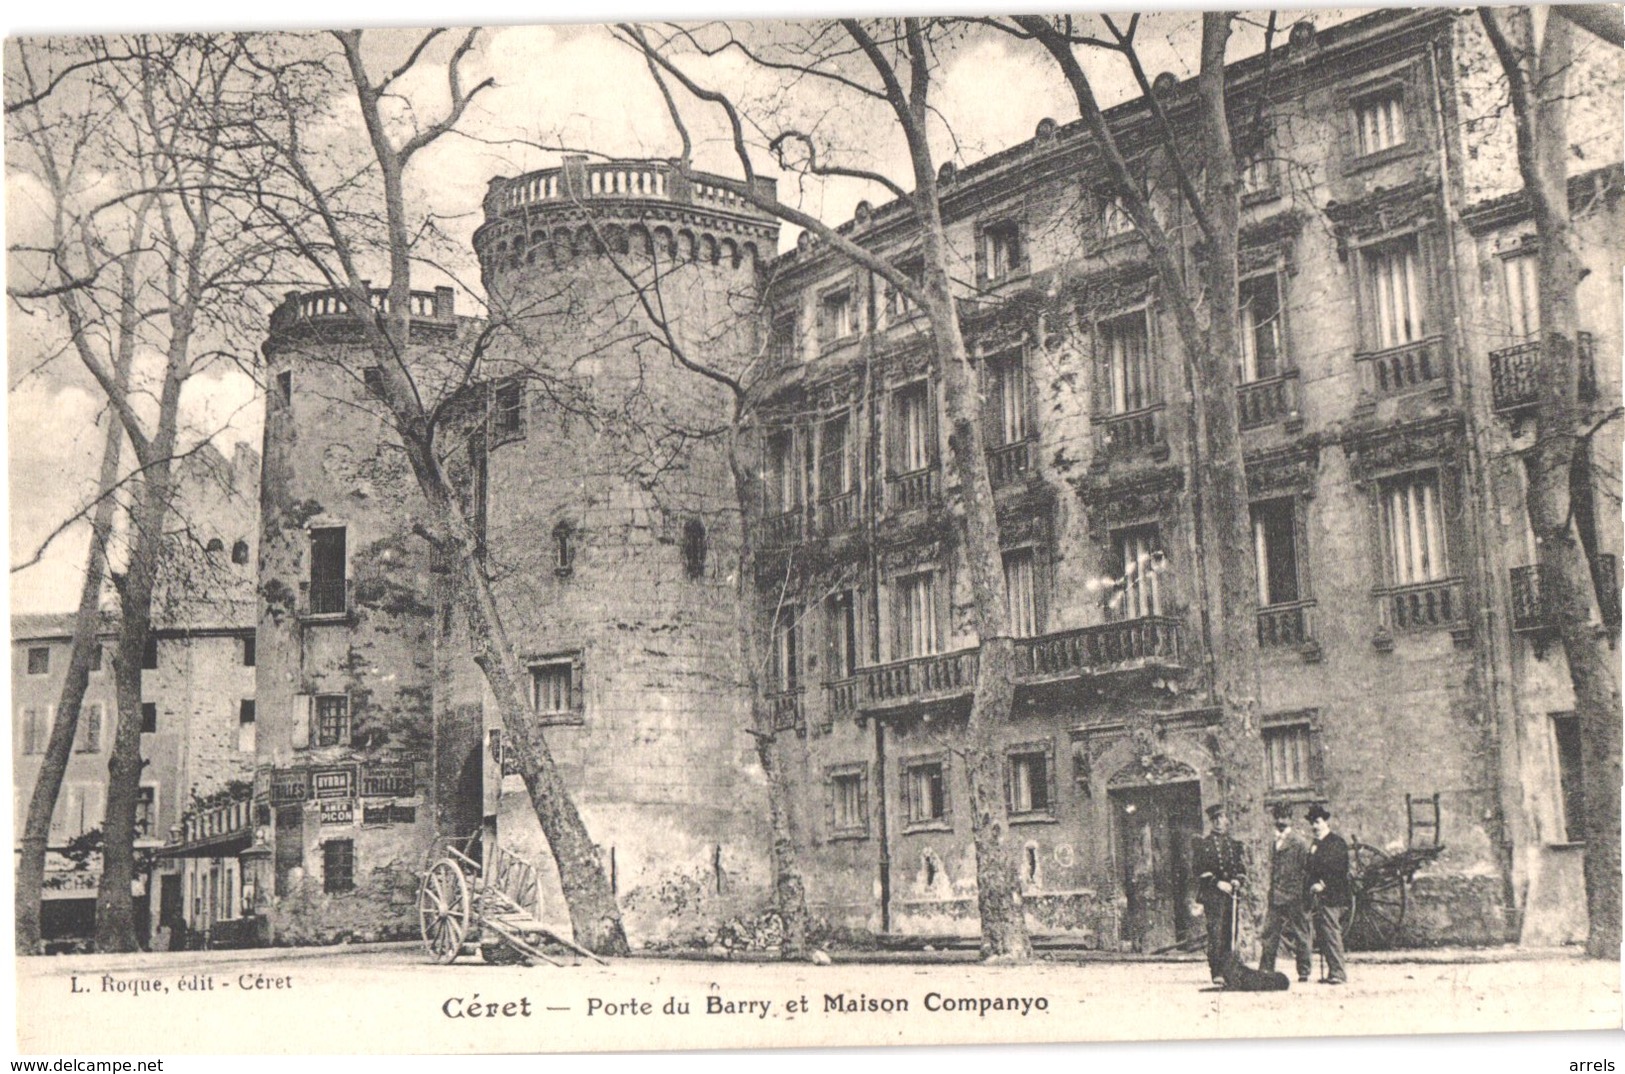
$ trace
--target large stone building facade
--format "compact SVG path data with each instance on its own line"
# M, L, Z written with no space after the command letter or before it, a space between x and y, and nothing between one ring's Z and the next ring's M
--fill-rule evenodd
M688 181L666 162L565 163L491 185L476 243L489 304L488 379L462 394L457 465L514 649L531 669L533 703L622 903L634 943L705 940L721 921L768 906L766 808L738 639L740 526L750 526L757 569L747 581L775 725L791 731L798 833L813 914L828 933L972 934L977 926L967 787L958 754L978 652L956 520L958 501L922 319L876 278L815 241L776 257L777 226L718 185ZM1303 22L1275 54L1231 69L1245 169L1240 407L1259 574L1262 782L1270 802L1328 801L1365 858L1443 843L1411 888L1403 927L1370 942L1566 941L1584 934L1576 732L1563 657L1543 614L1521 499L1533 328L1532 223L1515 174L1506 117L1493 114L1494 61L1473 18L1435 10L1375 13L1320 31ZM1102 160L1083 127L1045 121L1031 141L941 177L967 338L979 365L1019 677L1015 712L998 734L1031 927L1099 947L1153 950L1188 937L1185 854L1225 765L1212 706L1193 510L1191 420L1175 334L1139 236L1104 190ZM256 811L277 877L267 908L285 936L409 930L411 873L438 839L482 830L552 872L521 781L501 768L501 727L413 524L418 494L367 384L366 363L336 295L291 295L273 318L261 533ZM1619 396L1621 183L1618 61L1582 56L1572 199L1585 261L1583 383L1591 406ZM1171 234L1190 238L1148 108L1138 100L1109 115ZM715 380L672 358L670 346L742 386L761 495L740 507L723 445L734 402ZM906 269L918 240L901 205L862 206L843 231ZM414 363L463 346L471 330L443 292L414 295ZM1192 87L1167 78L1156 89L1177 126L1191 122ZM1605 588L1598 624L1618 632L1617 585ZM1600 536L1610 564L1622 551L1616 511Z
M1397 927L1369 916L1363 942L1571 941L1584 933L1572 699L1533 575L1518 449L1530 443L1528 359L1534 344L1533 229L1501 125L1488 116L1493 59L1474 19L1434 11L1376 13L1321 32L1301 23L1282 52L1231 68L1243 162L1241 423L1259 578L1262 780L1269 802L1330 801L1361 865L1417 847L1445 846L1410 886ZM1154 950L1189 938L1187 851L1226 764L1208 691L1191 474L1193 421L1173 323L1139 235L1105 190L1104 164L1084 127L1043 123L1034 140L942 178L949 240L961 267L964 331L979 365L1018 673L1016 710L999 735L1008 812L1032 928L1105 946ZM869 930L973 933L977 925L967 786L958 755L977 660L952 473L920 318L878 280L830 250L809 243L777 263L769 319L788 354L761 407L794 415L767 434L763 461L772 490L755 525L767 547L760 592L777 613L782 691L805 714L809 897L825 919ZM1611 106L1579 114L1573 200L1586 260L1583 390L1598 412L1619 393L1620 161L1617 61L1596 54L1578 81ZM1141 100L1110 113L1124 151L1176 241L1195 241L1149 109ZM861 210L846 233L904 266L916 237L901 205ZM1167 78L1156 89L1177 128L1194 122L1194 87ZM1601 544L1611 565L1621 550L1615 510ZM1616 585L1597 614L1618 630Z

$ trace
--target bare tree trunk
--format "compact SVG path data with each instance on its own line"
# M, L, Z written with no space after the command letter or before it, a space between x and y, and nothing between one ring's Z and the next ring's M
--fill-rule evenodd
M112 494L117 482L124 433L116 416L109 413L107 434L97 485L99 499L92 517L90 545L74 626L73 647L50 736L32 794L20 847L16 896L16 940L18 954L38 953L41 937L41 902L44 870L51 822L77 731L93 655L100 646L101 596L107 565L107 545L113 525L116 502Z
M1225 53L1234 12L1204 13L1196 102L1207 188L1198 196L1184 165L1190 152L1165 128L1163 147L1180 176L1182 197L1194 216L1202 239L1194 280L1181 270L1181 250L1162 226L1134 180L1069 38L1042 19L1022 16L1014 21L1049 51L1073 90L1082 116L1102 148L1115 191L1144 239L1183 348L1185 385L1192 401L1188 462L1193 488L1196 557L1194 589L1200 596L1202 636L1208 653L1208 677L1221 718L1218 728L1219 791L1233 818L1235 831L1258 861L1267 837L1262 817L1263 746L1257 717L1260 705L1256 632L1257 579L1237 401L1237 377L1240 364L1238 254L1240 208L1237 171L1227 112ZM1140 71L1132 40L1123 40L1120 49Z
M1239 431L1237 380L1241 352L1238 279L1239 191L1232 140L1226 110L1225 53L1233 12L1205 12L1198 83L1199 109L1207 179L1205 202L1212 237L1201 265L1207 309L1205 345L1187 343L1187 363L1196 369L1194 397L1197 444L1191 462L1198 499L1198 542L1218 564L1206 580L1208 613L1213 619L1209 640L1216 697L1221 708L1221 788L1236 834L1247 842L1258 861L1267 836L1262 801L1263 750L1258 721L1257 583L1248 491Z
M184 359L172 360L160 407L159 434L147 450L157 458L143 468L140 497L133 518L135 543L125 575L114 578L120 599L119 635L114 665L118 718L108 768L106 812L103 827L103 866L97 900L95 945L100 952L135 951L140 945L130 892L135 878L135 818L141 771L146 763L141 754L143 656L150 638L153 596L164 547L164 523L170 508L172 462Z
M1527 7L1496 11L1480 8L1480 16L1508 80L1516 127L1519 167L1534 215L1539 242L1541 347L1535 417L1539 436L1526 458L1526 506L1535 538L1542 599L1556 619L1569 670L1581 732L1581 776L1585 809L1585 887L1589 923L1586 953L1595 958L1618 959L1621 939L1620 863L1621 701L1614 638L1599 631L1590 615L1596 600L1595 577L1579 532L1590 520L1574 516L1589 506L1589 496L1571 494L1576 474L1588 481L1590 441L1581 431L1577 335L1579 320L1576 288L1582 272L1571 225L1568 199L1567 74L1574 59L1571 21L1548 17L1540 47L1535 52L1533 19Z

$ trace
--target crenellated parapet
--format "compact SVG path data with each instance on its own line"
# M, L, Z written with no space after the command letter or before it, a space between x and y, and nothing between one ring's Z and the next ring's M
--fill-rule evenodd
M590 162L586 157L567 157L561 166L492 180L484 202L486 221L475 234L475 246L487 275L529 266L565 265L577 259L609 254L657 258L667 263L713 264L726 269L750 269L776 251L779 223L753 207L722 178L698 173L691 178L671 162L655 160ZM758 177L752 181L763 196L774 197L776 182Z

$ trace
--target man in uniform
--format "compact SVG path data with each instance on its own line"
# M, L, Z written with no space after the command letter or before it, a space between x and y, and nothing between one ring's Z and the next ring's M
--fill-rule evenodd
M1271 859L1269 901L1262 931L1259 971L1274 972L1277 950L1284 936L1295 959L1299 983L1308 981L1312 965L1308 884L1307 873L1310 845L1305 837L1292 829L1291 808L1287 803L1278 803L1273 810L1276 833Z
M1197 839L1193 847L1191 873L1196 879L1195 902L1202 908L1198 912L1194 906L1192 912L1205 914L1207 933L1207 956L1213 983L1224 984L1223 971L1233 947L1237 895L1247 875L1242 844L1229 836L1229 819L1223 804L1215 804L1206 811L1211 824L1209 833Z
M1316 804L1306 813L1316 838L1310 850L1307 878L1313 906L1315 938L1324 956L1327 969L1321 983L1339 985L1347 981L1342 933L1346 915L1352 903L1349 873L1349 855L1346 842L1329 827L1330 814L1324 805Z

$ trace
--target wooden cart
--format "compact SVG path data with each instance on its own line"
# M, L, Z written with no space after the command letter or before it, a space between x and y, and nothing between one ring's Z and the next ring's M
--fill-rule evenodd
M482 954L487 962L533 965L539 961L555 965L564 964L544 951L544 947L562 948L603 964L605 960L552 931L541 919L540 887L534 865L496 845L486 849L479 835L444 842L421 875L418 899L420 930L427 951L436 962L448 965L462 955Z
M1406 796L1407 826L1407 844L1404 850L1390 854L1354 839L1350 847L1350 867L1353 904L1345 933L1346 946L1352 950L1386 950L1404 946L1404 926L1409 900L1408 892L1417 870L1437 859L1445 849L1441 842L1439 794L1426 797Z

